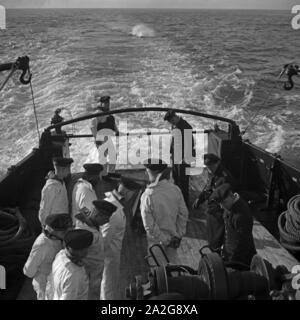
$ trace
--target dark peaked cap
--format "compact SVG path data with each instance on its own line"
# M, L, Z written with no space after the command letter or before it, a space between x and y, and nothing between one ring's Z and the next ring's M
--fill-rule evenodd
M79 229L74 229L76 230L71 230L67 232L64 238L64 240L66 247L69 247L75 250L81 250L87 248L92 244L93 240L93 235L90 231Z
M141 188L143 186L133 180L125 177L121 177L121 179L120 183L124 185L124 187L130 190L136 190Z
M105 200L94 200L93 203L94 207L104 215L108 216L109 218L117 209L117 207L111 203Z
M213 200L218 202L222 202L228 195L231 190L231 188L230 184L226 183L224 183L214 190L209 199L209 200Z
M102 103L109 102L110 100L110 96L103 96L101 97L100 97L99 101Z
M169 120L176 115L176 112L173 110L168 110L164 117L164 121L168 121Z
M219 160L220 162L220 158L214 154L210 153L204 155L204 165L208 166L216 164Z
M66 213L58 214L52 214L46 217L45 221L45 225L46 225L57 231L64 230L72 226L72 220L69 214L64 214Z
M55 157L54 159L53 157L53 163L58 166L63 167L67 167L71 165L71 163L73 163L74 162L72 158Z
M153 159L149 158L144 162L144 166L150 170L153 171L162 172L167 168L167 164L163 161L160 159Z
M101 164L97 163L87 163L83 165L84 170L85 168L86 173L93 175L99 175L102 170L103 172L103 166Z

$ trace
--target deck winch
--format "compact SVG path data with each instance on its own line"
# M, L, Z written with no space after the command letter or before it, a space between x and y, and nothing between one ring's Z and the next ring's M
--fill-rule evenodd
M208 253L201 258L197 272L188 266L166 264L165 266L159 266L153 267L148 275L148 282L142 285L142 276L137 276L135 280L126 290L126 298L133 300L139 300L156 299L161 296L167 297L176 294L180 295L184 300L265 300L278 299L278 296L290 299L295 300L298 294L296 290L292 288L291 282L294 276L284 267L278 267L275 269L269 262L258 255L254 256L249 270L241 270L238 264L231 264L225 263L217 253Z

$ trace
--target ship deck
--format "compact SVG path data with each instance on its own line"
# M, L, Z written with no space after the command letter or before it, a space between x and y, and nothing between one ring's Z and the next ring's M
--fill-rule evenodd
M125 289L134 279L136 275L141 275L145 281L149 270L144 258L147 254L147 242L145 234L137 228L132 228L132 207L135 202L136 197L133 193L131 200L125 208L125 213L127 218L127 222L121 255L120 286L120 290L119 295L120 299L125 299ZM203 246L207 244L205 227L206 223L204 213L199 211L190 210L186 236L183 238L179 252L180 261L183 265L187 265L195 269L198 268L200 257L199 249ZM297 260L286 250L280 244L272 234L259 222L255 219L253 231L253 234L258 254L269 261L273 266L282 265L286 266L289 270L295 265L299 264ZM31 226L38 228L37 214L42 181L36 181L35 186L28 195L27 202L22 211ZM22 300L35 300L35 295L31 283L31 279L26 278L20 291L17 299ZM97 197L103 198L105 192L113 189L117 184L113 182L109 183L103 182L97 186ZM141 180L145 180L144 172L140 171L127 170L123 170L122 175L129 177L133 177ZM72 185L81 174L75 174L72 179L70 188L72 189ZM194 191L190 191L190 199L191 203L196 196Z

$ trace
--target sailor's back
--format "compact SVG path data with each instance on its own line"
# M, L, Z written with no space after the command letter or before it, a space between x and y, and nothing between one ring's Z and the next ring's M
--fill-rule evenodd
M52 300L87 300L88 296L88 278L85 270L83 266L77 265L70 260L67 256L65 250L61 250L57 255L53 263L52 268L52 272L49 279L49 284L51 286L47 286L47 291L50 289L53 293Z

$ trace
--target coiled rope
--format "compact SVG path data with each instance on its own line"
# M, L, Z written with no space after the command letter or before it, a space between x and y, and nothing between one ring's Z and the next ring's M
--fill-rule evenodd
M300 195L296 195L288 201L287 207L287 211L283 212L280 216L278 221L278 225L281 239L283 243L287 243L294 246L300 251Z

